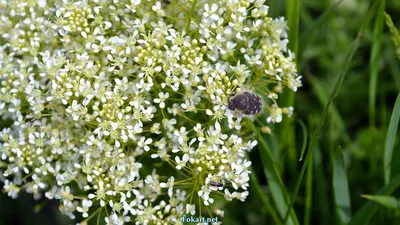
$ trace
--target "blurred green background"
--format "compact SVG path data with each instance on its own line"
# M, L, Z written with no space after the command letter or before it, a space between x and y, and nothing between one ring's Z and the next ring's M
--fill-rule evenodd
M383 19L383 11L391 16L395 26L400 27L400 0L379 1L357 0L334 1L330 0L276 1L266 0L272 17L285 16L288 20L290 44L290 49L296 52L299 74L303 76L303 86L295 95L286 93L282 98L282 104L294 104L295 116L279 124L271 126L273 134L258 134L259 124L254 127L249 124L259 139L259 145L250 155L253 165L252 181L249 196L246 202L233 201L225 207L224 224L235 225L244 224L316 224L320 225L345 224L400 224L400 205L397 201L392 208L384 206L387 202L374 203L362 197L362 194L391 196L399 199L400 150L397 131L388 132L391 118L397 96L400 90L400 62L396 55L391 34ZM21 194L17 201L1 194L0 199L0 225L73 224L67 217L59 215L56 201L34 201L31 195ZM388 136L394 140L393 155L387 159L391 167L390 179L385 183L384 154L388 154L387 141ZM325 117L323 111L327 104L340 74L344 79L337 96L332 101ZM293 212L286 223L284 222L289 206L293 204ZM303 149L305 149L303 160L299 161ZM319 124L324 125L316 132ZM305 167L307 157L309 164ZM39 213L34 211L40 207Z
M399 200L394 203L396 207L386 207L389 203L385 200L382 204L374 203L362 197L361 194L376 195L387 195L399 199L398 177L400 173L400 149L397 129L393 132L387 132L397 96L400 90L400 61L397 57L391 34L383 18L383 11L390 15L396 27L400 27L400 0L377 1L355 0L332 1L328 0L288 0L286 1L266 1L270 8L270 16L285 16L288 20L290 49L296 52L299 74L303 76L303 87L299 89L294 98L289 93L281 103L294 102L295 117L290 120L272 127L273 135L259 135L265 142L266 146L258 145L258 151L253 151L250 155L259 186L264 196L259 194L260 190L252 186L249 199L245 203L237 202L230 204L225 212L225 224L356 224L365 225L400 224L400 210ZM327 113L320 131L315 135L308 166L304 169L304 177L300 177L306 158L299 162L305 136L307 140L306 151L310 151L310 145L323 113L339 76L348 65L343 82ZM393 155L388 160L391 166L390 184L385 183L383 162L384 154L389 154L384 145L389 135L394 140ZM296 222L283 223L287 208L295 198L293 205ZM268 168L267 161L263 161L263 151L271 153L274 165ZM275 168L282 180L281 184L272 173L270 168ZM280 189L283 193L284 198L279 198ZM358 46L354 44L359 34ZM349 58L353 49L354 56ZM305 132L301 123L305 125ZM387 193L378 193L383 190Z

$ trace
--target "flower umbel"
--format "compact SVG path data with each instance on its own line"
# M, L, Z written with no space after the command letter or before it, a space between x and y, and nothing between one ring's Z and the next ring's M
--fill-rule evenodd
M238 1L226 0L214 2L206 1L184 1L182 5L174 1L143 1L137 0L95 1L6 1L0 1L0 116L14 123L0 132L1 180L8 195L14 198L22 191L33 194L34 198L60 199L60 211L72 219L78 214L87 219L105 209L108 216L102 219L108 224L122 224L128 222L139 224L180 224L182 214L195 215L200 206L214 204L218 191L228 202L235 198L244 202L248 195L250 162L245 155L257 145L253 135L243 135L242 116L228 107L229 100L242 90L251 89L257 108L247 114L267 114L267 122L280 123L284 114L292 115L293 107L279 107L276 100L285 87L295 92L301 85L301 76L297 75L293 52L287 49L287 27L284 18L268 18L268 9L263 0ZM160 198L166 192L169 199ZM219 209L218 215L224 215Z

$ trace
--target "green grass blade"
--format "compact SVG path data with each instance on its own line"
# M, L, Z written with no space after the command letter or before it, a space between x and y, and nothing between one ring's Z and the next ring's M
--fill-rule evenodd
M251 168L252 172L250 175L251 180L252 184L252 187L255 188L255 189L261 200L270 214L274 222L274 224L281 225L283 224L276 211L275 206L274 208L264 192L263 191L259 183L259 181L256 175L254 174L256 174L253 169L254 168Z
M361 35L365 32L364 31L368 26L375 13L378 9L378 8L380 1L374 1L374 2L371 7L367 15L366 16L366 20L364 22L361 26L359 30L359 35Z
M294 117L292 117L287 119L282 122L281 138L282 148L280 149L285 149L286 154L290 172L292 173L297 173L297 169L296 164L297 159L296 142ZM288 40L289 38L288 48L298 57L299 34L299 30L300 0L289 0L285 2L285 6L287 22L289 28L288 33ZM283 94L280 101L283 106L293 106L295 101L295 93L291 91ZM296 64L298 59L296 56Z
M295 191L289 207L289 209L292 209L295 200L302 180L307 166L310 160L310 157L312 154L313 149L319 134L328 112L330 106L333 100L338 94L344 80L345 76L355 52L358 47L360 40L360 36L358 36L351 46L347 54L343 65L342 70L339 74L333 90L327 104L324 109L319 123L311 139L310 145L306 154L305 160L303 165L301 169L299 177L296 183ZM288 210L285 217L285 222L288 217L290 211Z
M400 200L395 198L391 196L379 195L362 195L362 197L378 203L389 208L398 209L400 209Z
M351 139L348 133L347 132L345 124L337 109L337 108L333 102L329 111L330 116L335 119L335 124L338 130L342 135L346 144L351 146ZM309 76L309 81L316 96L321 105L325 106L328 102L329 98L326 88L322 85L320 80L315 77L314 77Z
M245 120L248 127L257 135L257 139L259 143L258 148L259 148L264 170L269 186L270 191L275 204L279 214L282 218L285 214L285 212L289 209L288 204L288 195L279 173L278 169L276 168L273 156L268 146L253 123L253 122L246 118ZM299 225L299 223L293 209L291 209L289 218L286 224L286 220L283 224L294 225Z
M313 187L313 182L312 184L313 178L313 163L311 163L310 163L307 169L306 180L306 194L304 220L304 225L309 225L310 223L311 214L312 210L312 205ZM310 160L312 162L313 160L312 161L313 156L312 156L311 155Z
M370 65L370 71L369 94L369 123L371 127L374 127L375 121L375 114L376 96L378 79L380 62L381 53L382 45L382 37L384 26L384 13L386 2L385 0L381 0L377 13L373 33L373 41L371 50Z
M361 209L357 211L357 212L352 218L348 225L354 225L369 224L369 222L372 218L379 206L379 205L374 202L367 202ZM394 190L400 186L400 174L399 174L387 185L380 190L377 194L378 195L390 195Z
M305 152L307 146L308 134L307 129L303 121L301 120L298 121L298 122L300 125L302 130L303 138L303 142L302 146L301 153L299 160L300 161L302 161L303 160L303 156Z
M350 198L348 182L346 170L343 153L340 146L336 149L335 154L333 168L333 185L335 204L336 210L338 214L340 221L344 224L349 223L351 216L351 211Z
M390 178L391 166L391 161L393 153L393 151L396 139L396 135L398 127L400 116L400 93L397 97L394 107L392 115L390 121L386 137L385 144L383 160L384 170L384 176L385 184L389 183Z

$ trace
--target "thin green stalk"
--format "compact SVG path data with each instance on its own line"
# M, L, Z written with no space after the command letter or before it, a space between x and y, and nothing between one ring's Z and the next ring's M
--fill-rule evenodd
M288 0L286 3L286 16L288 23L289 30L288 31L288 36L289 42L288 47L296 56L298 55L299 35L299 30L300 0ZM297 159L296 143L295 137L295 129L294 116L283 121L282 126L281 137L282 137L281 141L283 148L287 147L287 150L284 151L288 153L287 154L289 163L291 172L293 173L297 172L297 167L295 167ZM282 96L282 100L283 105L288 106L294 105L295 97L295 92L289 92ZM297 63L297 56L296 58L296 65Z
M343 138L346 145L351 145L351 139L347 131L346 132L346 127L344 122L340 114L337 109L336 105L333 102L332 104L329 111L330 116L335 119L334 123L337 129L337 131L341 132ZM307 76L308 79L317 98L321 105L325 106L328 102L329 96L327 92L326 87L323 86L321 81L318 78L310 76Z
M312 203L313 187L312 183L313 179L313 163L311 163L310 163L310 164L307 169L306 180L306 197L305 206L304 225L309 225L310 223L310 217L312 209ZM311 162L314 161L312 160L313 156L311 154L310 159Z
M296 56L298 55L299 35L299 25L300 5L300 0L287 0L286 3L286 15L288 22L288 26L290 29L288 32L289 43L288 46L291 50Z
M374 40L372 44L370 62L370 71L369 94L369 123L370 127L375 127L375 119L376 111L375 113L376 103L376 99L379 71L381 54L382 44L382 37L384 26L384 13L386 0L381 0L378 10L376 18L373 32Z

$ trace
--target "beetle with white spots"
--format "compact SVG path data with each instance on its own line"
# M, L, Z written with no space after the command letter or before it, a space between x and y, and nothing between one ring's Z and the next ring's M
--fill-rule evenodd
M238 111L243 114L246 115L251 116L256 115L261 112L262 108L262 102L261 97L260 97L256 94L248 91L244 91L244 92L239 93L229 99L228 105L229 109Z

